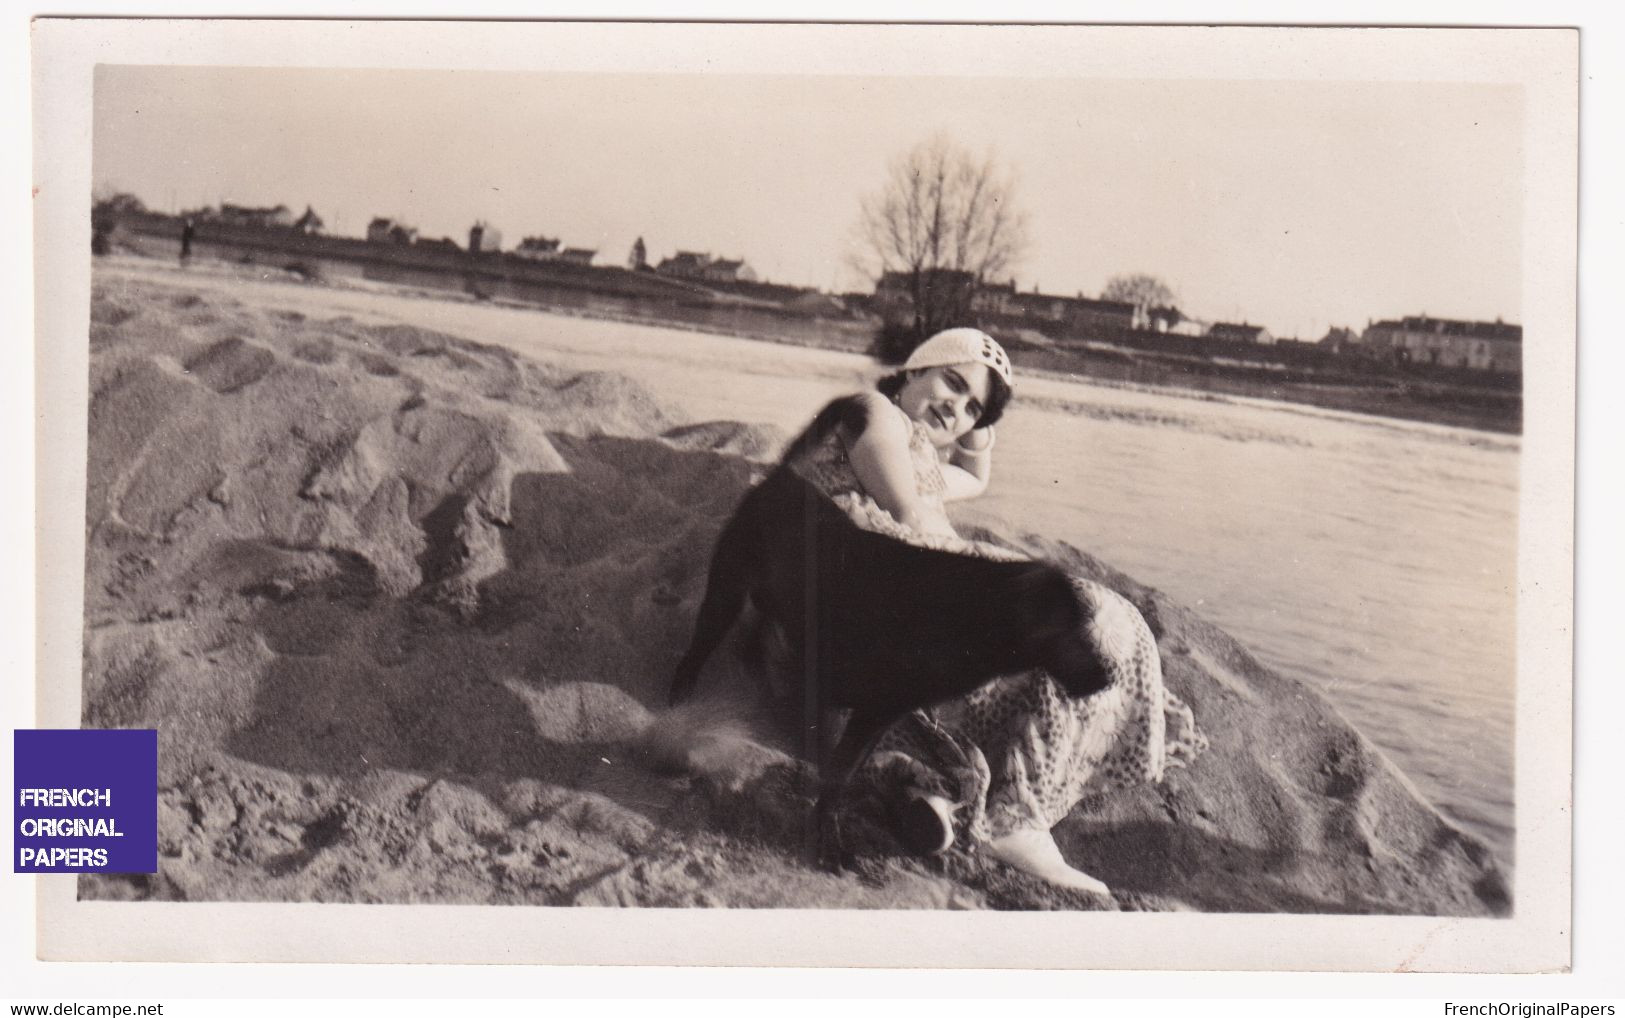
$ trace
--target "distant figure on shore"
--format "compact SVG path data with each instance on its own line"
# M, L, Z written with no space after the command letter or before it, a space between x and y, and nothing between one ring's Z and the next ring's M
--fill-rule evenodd
M192 244L195 234L195 227L194 220L189 217L184 220L181 236L180 260L183 265L189 261L192 251Z

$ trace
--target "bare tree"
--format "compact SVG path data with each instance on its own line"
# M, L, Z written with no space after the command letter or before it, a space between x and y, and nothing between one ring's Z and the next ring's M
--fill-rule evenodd
M1008 272L1026 246L1026 216L1015 207L1013 176L999 165L991 151L979 158L939 133L892 162L883 189L863 199L854 263L878 282L881 291L906 298L913 316L903 356L920 340L940 329L970 322L977 287Z
M1133 273L1115 276L1108 280L1100 299L1133 304L1142 315L1154 308L1172 308L1178 299L1172 289L1159 278L1145 273Z

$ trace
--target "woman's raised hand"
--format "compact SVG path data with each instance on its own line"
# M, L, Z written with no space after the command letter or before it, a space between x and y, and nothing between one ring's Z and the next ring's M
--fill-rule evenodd
M992 427L968 431L951 448L943 473L947 487L944 496L948 500L957 500L979 496L986 490L991 477L991 453L995 438Z
M957 442L958 450L975 456L992 450L995 440L994 428L990 426L985 428L973 429L962 436Z

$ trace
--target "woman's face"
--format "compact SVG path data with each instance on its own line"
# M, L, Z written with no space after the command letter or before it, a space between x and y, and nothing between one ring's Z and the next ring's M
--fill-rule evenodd
M972 429L983 412L990 390L990 368L979 361L917 370L907 377L897 396L897 404L910 418L925 425L932 443L939 448L952 444Z

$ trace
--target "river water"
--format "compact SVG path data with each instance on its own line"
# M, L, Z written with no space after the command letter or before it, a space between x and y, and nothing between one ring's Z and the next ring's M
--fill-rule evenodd
M1240 639L1267 664L1321 691L1448 816L1486 840L1504 861L1512 862L1518 438L1253 400L1200 396L1018 376L1018 398L1000 426L993 485L978 505L1018 526L1067 541L1176 598ZM830 397L866 385L877 373L869 360L852 355L672 330L402 295L222 280L218 285L192 275L185 283L309 314L409 322L578 368L612 370L636 377L692 422L726 419L771 423L793 434Z

